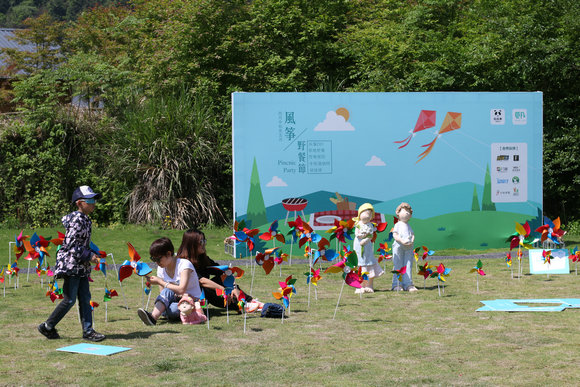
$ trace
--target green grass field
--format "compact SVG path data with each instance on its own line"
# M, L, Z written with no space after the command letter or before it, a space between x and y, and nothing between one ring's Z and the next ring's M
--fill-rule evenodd
M247 273L238 282L245 291L265 302L277 302L270 293L277 290L279 281L290 275L298 279L289 314L285 320L260 318L258 314L244 316L230 312L229 321L224 310L210 308L210 325L192 326L162 322L156 327L143 326L135 311L147 300L142 295L140 278L133 276L122 282L128 306L127 310L121 295L108 302L105 323L105 304L102 300L105 283L102 273L93 273L92 294L100 306L95 309L95 328L108 336L101 344L133 348L126 352L106 357L56 352L58 348L82 342L80 325L74 307L57 327L62 339L47 341L35 328L54 308L36 274L20 275L18 290L6 279L5 297L0 297L0 356L2 367L1 385L153 385L157 384L216 385L540 385L575 385L580 377L576 362L579 352L577 327L580 310L574 309L549 313L476 312L482 301L503 298L573 298L579 295L580 277L574 275L528 275L527 259L524 260L524 277L513 279L503 259L483 259L486 277L480 277L478 294L475 275L468 272L479 259L475 254L473 259L449 259L433 256L430 262L436 264L442 262L452 270L443 295L439 297L436 279L428 279L424 291L422 278L413 277L420 291L414 294L390 292L390 273L376 280L377 293L358 296L351 287L345 286L335 320L334 313L342 283L340 274L323 274L316 291L307 287L304 274L308 268L305 264L282 265L282 278L278 266L267 277L259 266L252 280L251 269L245 262L235 261ZM148 262L148 244L158 236L167 235L179 246L181 232L132 227L115 229L96 229L93 238L102 249L114 253L118 264L126 255L125 241L130 240ZM210 256L223 261L223 238L229 230L217 229L207 231ZM6 255L15 230L0 230L0 240L5 241ZM121 289L109 269L108 288ZM50 230L37 230L47 237Z

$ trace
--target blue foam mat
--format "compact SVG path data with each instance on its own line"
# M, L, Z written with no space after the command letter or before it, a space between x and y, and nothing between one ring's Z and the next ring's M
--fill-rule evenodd
M493 300L481 301L485 306L479 308L475 311L493 311L516 312L558 312L568 308L580 308L580 299L497 299ZM541 304L556 304L549 306L537 306L519 305L522 304Z
M59 351L77 353L89 354L102 356L106 356L125 351L129 350L132 348L111 346L85 343L81 343L75 345L59 348L56 350Z

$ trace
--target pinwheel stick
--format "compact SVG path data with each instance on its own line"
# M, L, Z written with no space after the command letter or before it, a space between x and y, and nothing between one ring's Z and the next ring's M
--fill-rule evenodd
M247 312L245 306L244 307L244 334L246 334L246 327L247 323L246 325L247 319Z
M479 276L477 272L476 273L477 291L479 294Z
M146 305L145 310L148 310L148 308L151 296L152 291L151 291L152 289L150 288Z
M113 263L113 267L115 271L116 275L116 277L118 280L120 285L121 291L125 304L126 310L130 309L128 307L128 306L124 291L122 283L120 279L119 278L119 274L117 270L116 264L114 259L114 255L111 253L110 253L106 255L111 256Z
M14 245L17 243L13 242L9 242L9 260L8 267L11 267L11 262L13 247L12 248L13 243ZM8 277L9 281L9 285L11 285L11 276L9 275ZM5 288L5 285L4 286Z
M518 246L518 279L521 279L522 274L521 259L521 246Z
M337 312L340 301L344 287L345 283L345 281L342 282L341 290L339 294L339 296L335 310L333 317L333 321L334 320Z
M312 250L309 248L309 252L308 256L309 260L309 267L310 275L308 283L309 287L308 288L309 292L308 293L308 307L310 307L311 286L312 280ZM308 245L310 248L310 243L309 241Z
M30 266L31 262L32 261L28 260L28 264L27 277L27 283L29 283L29 282Z
M438 293L440 297L441 295L441 293L439 281L438 282Z
M105 302L105 322L108 322L108 302Z
M254 280L255 270L254 268L255 256L253 260L252 258L250 261L250 270L252 274L252 278L251 282L250 293L248 294L252 294L253 290L253 286ZM257 262L256 265L257 267Z
M208 331L210 328L210 324L209 322L210 318L209 311L209 307L207 299L206 300L206 305L205 305L207 321L207 325Z

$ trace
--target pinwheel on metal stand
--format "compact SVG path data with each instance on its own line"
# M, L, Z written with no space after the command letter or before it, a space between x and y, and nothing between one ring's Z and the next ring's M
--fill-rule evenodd
M440 282L443 283L443 293L445 292L445 288L444 285L446 281L446 278L450 275L451 269L445 267L442 262L437 268L435 272L430 276L433 277L437 277L438 279L438 288L439 296L441 296L441 290L439 284Z

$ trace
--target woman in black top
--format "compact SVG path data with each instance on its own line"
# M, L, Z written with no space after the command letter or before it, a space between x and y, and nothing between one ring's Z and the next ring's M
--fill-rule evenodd
M225 308L223 297L216 294L216 290L225 290L221 277L223 273L221 269L211 267L220 265L207 256L205 247L206 241L204 233L196 229L190 229L185 232L182 238L182 242L178 250L177 257L187 259L194 265L201 285L208 303L216 307ZM254 299L248 294L246 294L246 312L252 312L261 310L263 304L256 299ZM228 309L237 310L238 297L240 292L239 286L236 286L228 298Z

